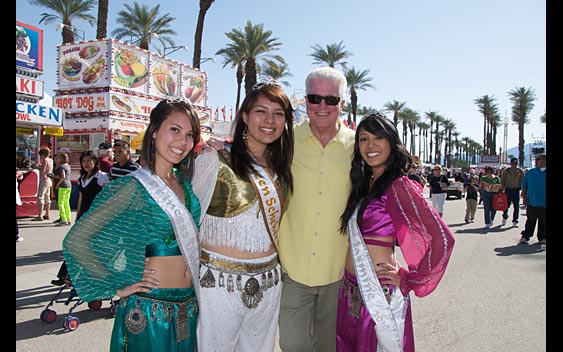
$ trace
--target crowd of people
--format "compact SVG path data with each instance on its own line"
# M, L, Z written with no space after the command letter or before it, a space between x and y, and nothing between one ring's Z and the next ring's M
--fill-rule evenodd
M539 243L546 245L545 230L546 187L545 182L545 154L537 155L535 167L525 170L519 167L517 158L510 158L509 166L498 168L489 165L484 167L478 172L472 167L466 172L447 170L438 164L433 166L426 174L418 167L412 167L407 175L430 188L429 192L433 207L442 215L447 195L446 189L451 183L451 179L463 184L463 196L466 202L464 223L473 223L477 214L479 204L483 204L483 215L485 231L491 230L498 211L502 213L500 226L506 226L510 219L512 227L519 227L519 223L521 204L528 209L526 192L531 179L534 187L540 187L534 191L531 220L527 213L527 227L522 232L521 244L527 244L533 235L536 222L542 224L537 236ZM524 177L531 171L529 178ZM503 198L499 204L497 198ZM536 205L540 209L533 209ZM535 210L540 211L534 215ZM414 173L419 173L415 177Z
M456 240L442 218L449 181L440 165L435 165L428 179L415 175L414 164L392 122L378 112L365 115L353 131L338 120L344 106L347 80L342 72L329 66L312 69L305 81L307 119L295 127L290 99L275 79L260 82L247 94L236 115L230 141L212 138L202 146L201 128L196 110L182 98L162 99L152 111L141 149L142 166L131 159L130 146L126 141L100 144L97 153L88 149L80 156L79 203L75 224L71 224L67 191L70 171L67 154L59 153L49 168L50 150L41 151L40 169L45 177L36 221L49 220L50 173L57 176L53 184L57 191L61 226L72 225L63 241L64 260L54 285L71 284L83 301L117 298L118 304L110 343L111 351L274 351L277 330L282 351L415 351L410 293L423 298L434 291L444 276ZM496 177L488 170L485 176L471 175L465 186L467 209L464 222L475 221L478 193L484 198L485 222L489 227L493 220L492 193L506 192L514 208L512 222L518 223L519 191L532 214L521 238L530 238L538 221L538 239L545 241L545 154L537 170L517 181L518 172ZM424 187L430 187L432 202L427 202L423 194Z

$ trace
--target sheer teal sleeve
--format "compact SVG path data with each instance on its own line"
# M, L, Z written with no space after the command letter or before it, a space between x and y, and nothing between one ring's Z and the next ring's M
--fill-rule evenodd
M183 184L184 193L185 197L185 205L192 217L195 223L198 231L200 227L201 213L201 203L194 192L192 183L186 179Z
M149 195L136 178L127 176L113 181L105 186L95 199L91 207L70 230L63 241L63 253L72 283L80 298L88 302L113 297L116 291L141 280L143 274L146 245L157 238L168 236L173 232L169 219Z

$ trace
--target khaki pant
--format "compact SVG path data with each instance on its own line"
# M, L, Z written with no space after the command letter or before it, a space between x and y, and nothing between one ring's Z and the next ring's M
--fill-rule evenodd
M336 351L336 322L340 281L322 286L309 287L292 280L284 273L279 322L280 348L285 352L298 352L310 351L327 352Z

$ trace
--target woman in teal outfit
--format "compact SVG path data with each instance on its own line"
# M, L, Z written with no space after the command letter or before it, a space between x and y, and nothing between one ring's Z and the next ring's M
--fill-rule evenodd
M200 139L200 127L197 112L186 101L166 99L160 102L151 112L149 125L143 140L142 158L146 161L145 167L110 183L97 195L89 211L70 229L63 242L63 251L72 283L79 296L87 302L119 296L120 300L115 318L110 347L110 351L194 351L196 347L196 325L198 314L199 245L197 238L201 209L199 201L192 191L191 179L193 174L194 148ZM143 268L148 260L147 269Z

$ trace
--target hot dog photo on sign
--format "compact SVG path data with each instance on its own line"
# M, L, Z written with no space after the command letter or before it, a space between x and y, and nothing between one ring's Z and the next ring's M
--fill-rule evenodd
M192 104L201 105L205 96L205 77L201 75L191 74L185 74L184 78L185 88L183 92L185 98Z

